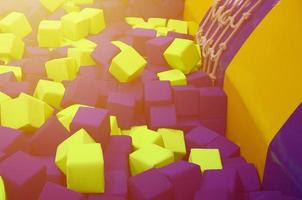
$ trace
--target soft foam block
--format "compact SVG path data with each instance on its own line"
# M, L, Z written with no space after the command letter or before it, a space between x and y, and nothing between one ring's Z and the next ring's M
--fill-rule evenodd
M66 2L68 0L40 0L40 2L48 11L53 12L56 10Z
M137 126L139 127L135 127L131 128L129 135L132 139L132 144L135 149L139 149L142 148L147 145L152 144L156 144L162 146L163 146L163 143L161 135L159 133L149 129L148 128L147 126Z
M129 188L130 198L134 200L160 199L172 199L174 198L173 193L173 187L171 183L168 178L163 175L156 169L152 169L130 178L129 181Z
M123 43L124 44L120 44L116 45L121 49L121 52L116 56L113 59L110 66L109 71L117 80L124 83L126 82L130 82L139 77L147 63L146 61L136 50L129 46Z
M33 155L42 156L47 156L54 155L56 151L58 145L70 136L70 135L67 129L60 123L56 117L57 116L53 116L36 131L33 136L29 139L27 143L29 147L30 151Z
M74 145L70 146L67 157L66 165L67 171L66 175L67 177L67 187L75 191L83 193L103 193L105 189L104 170L104 162L102 148L100 144L97 143L93 144L82 144Z
M0 199L2 200L6 200L6 194L4 182L1 176L0 177Z
M62 31L63 31L61 22L60 21L52 20L44 20L42 21L41 21L39 26L38 29L38 33L37 38L39 46L40 47L51 48L55 48L60 47L62 39Z
M214 149L196 149L192 148L190 153L189 160L191 162L199 165L200 166L200 170L203 172L207 170L222 169L222 165L220 156L219 151L220 150Z
M176 38L164 53L164 57L167 62L172 68L181 70L183 73L187 74L191 72L199 61L201 57L197 48L193 41L189 40Z
M71 80L75 79L76 76L79 69L79 67L75 58L67 57L69 58L64 58L54 59L49 61L45 63L45 67L47 75L48 78L58 82L60 82L64 80Z
M76 113L80 107L89 107L89 106L78 104L74 104L62 110L56 114L56 115L58 119L67 130L70 130L70 125Z
M9 73L7 72L12 72L17 80L20 81L22 80L22 68L19 66L10 66L0 65L0 74Z
M89 33L92 34L97 34L101 32L106 26L104 16L103 10L94 8L83 8L85 9L81 10L80 14L88 19L89 19L90 24L89 27Z
M60 109L61 107L61 103L65 90L64 86L62 83L51 81L43 80L39 80L34 93L34 97L35 97L43 101L56 108L56 109Z
M110 130L109 131L110 125L109 118L109 114L108 110L104 109L98 108L80 107L76 113L71 123L70 128L72 132L75 132L83 128L90 133L91 137L96 141L100 143L104 146L105 146L108 140L110 135L109 136Z
M51 182L47 182L44 186L42 192L40 193L39 200L46 200L61 199L78 200L82 200L84 199L84 195L83 194L72 191L62 186Z
M1 105L1 124L4 126L17 129L29 130L33 129L40 128L44 123L53 113L53 109L49 105L42 101L26 94L22 93L17 98L3 102Z
M18 151L7 158L0 163L0 168L1 174L5 182L5 187L8 200L9 199L37 199L38 196L46 180L46 169L43 163L41 163L38 159L27 154L21 151Z
M199 166L195 164L183 161L178 161L176 162L161 168L158 171L162 174L166 176L172 184L174 188L173 193L174 191L174 196L175 200L193 199L194 195L195 192L199 189L202 178L202 174L201 174Z
M174 129L160 128L157 132L161 135L163 142L165 148L171 150L174 154L175 160L179 160L183 158L186 154L186 148L183 131Z
M5 17L1 19L0 24L0 30L3 32L8 33L12 33L16 35L17 37L22 38L23 38L32 32L32 30L31 26L26 17L24 14L25 13L16 12L12 12Z
M91 23L89 18L86 17L86 16L76 12L73 12L66 15L61 18L63 29L64 36L72 40L78 40L83 38L87 36L89 32L90 24Z
M56 157L55 160L56 164L61 171L66 174L67 166L67 161L69 149L71 147L74 145L84 144L88 144L95 143L95 142L91 136L83 129L80 130L69 137L60 144L58 145L56 153Z
M166 71L158 73L157 75L159 79L159 80L164 81L170 81L171 85L174 86L182 86L187 85L187 80L185 75L181 70L177 69L173 69L173 70Z
M25 44L24 43L22 40L12 33L0 33L0 43L2 44L0 47L0 58L15 59L21 59L23 56Z
M149 169L162 167L171 163L174 162L174 156L172 151L163 148L159 146L154 144L150 144L134 152L129 155L129 160L131 172L132 175L136 175Z

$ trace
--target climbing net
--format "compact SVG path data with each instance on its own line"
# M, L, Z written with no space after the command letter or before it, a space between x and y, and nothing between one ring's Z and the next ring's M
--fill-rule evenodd
M220 60L223 53L228 47L229 42L231 41L240 28L249 18L255 9L261 4L263 0L215 0L211 8L211 9L202 23L196 37L198 43L201 49L202 55L204 59L203 65L203 69L210 77L214 83L217 78L217 73L219 65Z

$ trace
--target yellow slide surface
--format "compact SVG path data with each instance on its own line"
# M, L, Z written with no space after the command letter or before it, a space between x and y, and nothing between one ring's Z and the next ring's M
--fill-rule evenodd
M302 11L302 0L281 0L264 19L248 39L229 66L226 73L225 82L225 89L228 95L228 113L227 136L240 145L242 154L251 162L255 163L262 178L267 149L271 141L277 132L300 103L302 98L302 42L301 38L302 34Z

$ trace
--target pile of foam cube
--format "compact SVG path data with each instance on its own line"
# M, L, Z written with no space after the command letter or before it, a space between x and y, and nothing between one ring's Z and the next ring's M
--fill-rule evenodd
M261 199L260 184L256 168L241 157L239 147L224 136L226 123L227 98L222 88L212 86L212 82L206 73L201 70L202 60L200 49L195 40L198 24L181 20L184 4L183 0L167 0L163 1L145 0L59 0L21 1L3 0L0 4L0 147L0 200L38 199L43 200L98 200L152 200L237 200L245 199L252 200Z

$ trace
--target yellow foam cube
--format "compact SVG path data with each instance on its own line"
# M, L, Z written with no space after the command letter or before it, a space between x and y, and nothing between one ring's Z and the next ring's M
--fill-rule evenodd
M56 115L58 119L64 127L68 130L70 130L70 125L76 113L80 107L91 107L89 106L78 104L74 104L62 110L56 114Z
M3 180L1 176L0 177L0 200L6 200L6 196L5 185Z
M92 4L94 3L94 0L69 0L72 2L77 5Z
M92 66L96 64L94 60L91 56L93 49L85 48L68 48L67 54L69 58L70 57L76 59L78 65L83 66Z
M71 1L67 1L63 6L64 9L66 13L77 12L79 12L81 10L80 6L76 5L75 3Z
M9 33L14 33L17 37L22 38L23 38L32 32L32 30L31 26L26 17L23 13L17 12L13 12L9 14L0 21L0 28L2 32Z
M30 130L40 128L45 122L53 113L53 109L49 105L42 101L26 94L22 93L16 98L1 103L1 125L11 128L26 130Z
M104 14L102 9L90 8L85 8L79 13L90 21L89 32L91 34L97 34L101 32L106 27L105 23Z
M167 27L173 28L174 31L180 33L187 34L188 32L188 22L186 21L171 19L170 19L167 24Z
M24 43L21 39L12 33L0 33L0 55L1 59L3 57L13 59L20 59L23 57L25 44Z
M66 168L67 160L69 149L71 146L79 144L91 144L95 143L95 142L88 132L87 132L83 129L81 129L75 133L58 145L55 158L55 162L57 167L65 174L66 174Z
M91 49L95 49L97 46L97 44L87 39L84 38L76 41L74 41L66 39L66 43L69 43L67 44L73 46L71 47L80 48Z
M89 32L90 22L90 20L86 17L77 12L71 12L73 13L69 13L61 18L63 29L63 33L66 38L73 40L78 40L83 38L87 36Z
M62 25L60 21L52 20L44 20L40 22L38 29L38 43L40 47L53 48L55 48L60 47L62 38Z
M170 81L171 85L174 86L182 86L187 85L187 79L185 75L181 70L177 69L173 69L173 70L166 71L158 73L157 75L159 79L159 80L164 81Z
M3 74L8 72L12 72L18 81L21 81L22 79L22 68L18 66L8 66L0 65L0 74Z
M145 29L155 29L155 25L147 22L142 22L137 24L136 23L133 27L134 29L138 28Z
M173 152L169 150L159 146L155 144L151 144L135 151L129 155L129 162L131 171L131 175L134 176L147 170L153 168L159 168L170 164L174 162L174 157Z
M121 51L118 55L114 57L110 66L109 71L117 80L124 83L133 81L135 79L139 77L147 63L147 61L133 48L132 47L125 44L121 44L123 43L121 41L118 46L117 43L112 43L119 47L120 46L122 46Z
M75 79L79 69L79 66L76 59L75 58L67 57L69 58L65 58L55 59L51 60L45 63L45 67L47 75L48 78L58 82L60 82L64 80L71 80Z
M11 97L4 93L0 91L0 104L3 102L13 99Z
M155 27L166 27L167 21L167 19L163 18L149 18L148 21L148 23L153 25Z
M129 135L132 139L132 147L133 145L134 149L138 149L142 148L147 145L152 144L156 144L160 146L163 146L163 143L161 135L155 131L148 129L147 126L139 126L131 129Z
M67 157L67 174L66 172L67 180L67 187L72 190L83 193L103 193L105 189L104 163L102 148L100 144L97 143L93 144L82 144L74 145L70 146Z
M119 127L118 123L117 118L116 116L110 116L110 121L111 135L121 135L122 132L120 128ZM1 104L1 100L0 102Z
M164 57L167 62L172 68L181 70L183 73L187 74L191 72L199 61L200 61L201 57L197 47L196 46L193 41L185 39L176 38L167 49L164 53Z
M206 171L207 170L217 170L222 169L222 166L220 154L218 149L201 149L193 148L190 153L189 160L189 162L199 165L202 172Z
M61 102L64 95L65 89L63 84L62 83L45 80L39 80L34 92L34 97L35 97L43 101L56 108L56 109L60 109L61 107Z
M129 25L134 26L138 24L145 23L145 20L143 18L139 17L126 17L125 20Z
M40 0L40 2L48 11L53 12L63 5L67 0Z
M175 160L179 160L183 158L185 156L186 152L186 147L184 138L184 134L182 130L169 129L165 128L161 128L157 130L159 131L158 132L161 136L163 140L164 146L167 149L171 150L174 154L174 156Z
M162 36L167 36L168 34L168 32L172 31L175 29L168 27L158 27L154 29L157 31L157 37Z

